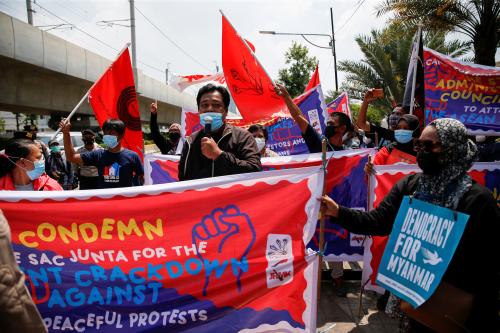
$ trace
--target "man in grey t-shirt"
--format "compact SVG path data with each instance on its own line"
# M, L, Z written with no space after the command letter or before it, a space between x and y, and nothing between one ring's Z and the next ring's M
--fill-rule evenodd
M80 186L80 190L89 189L98 189L98 181L99 177L97 168L94 166L87 166L77 165L77 175L79 176ZM101 147L95 143L95 139L96 135L91 129L82 130L82 139L85 145L77 149L77 153L81 154L86 152L90 152L96 150L101 150Z

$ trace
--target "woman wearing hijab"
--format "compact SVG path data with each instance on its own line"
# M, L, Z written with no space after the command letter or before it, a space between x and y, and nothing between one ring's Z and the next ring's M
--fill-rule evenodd
M423 172L407 176L396 184L377 208L369 212L362 212L340 206L326 195L320 199L326 207L325 214L332 217L332 221L355 233L369 235L389 235L403 197L413 195L414 198L470 215L463 234L452 259L440 284L446 283L473 297L470 313L463 324L468 331L496 332L497 322L498 275L499 267L497 239L500 219L500 209L489 190L473 181L467 173L477 156L477 149L474 143L467 138L467 131L464 125L457 120L445 118L436 120L424 129L420 137L415 143L417 154L417 163ZM417 321L410 320L411 331L417 329L426 331ZM471 264L478 268L480 272L471 268Z
M45 162L41 151L36 142L24 139L12 139L7 144L5 150L5 154L0 154L0 190L50 191L63 190L59 183L45 174Z

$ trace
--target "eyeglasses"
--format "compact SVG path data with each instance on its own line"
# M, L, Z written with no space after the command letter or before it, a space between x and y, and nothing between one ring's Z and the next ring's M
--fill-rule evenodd
M416 151L420 151L422 150L430 152L431 151L435 148L440 147L441 147L441 142L437 141L428 140L414 139L414 150Z

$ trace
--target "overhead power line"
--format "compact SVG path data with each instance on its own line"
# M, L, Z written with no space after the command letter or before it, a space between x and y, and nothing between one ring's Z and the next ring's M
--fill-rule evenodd
M134 6L137 11L164 37L178 49L185 55L188 57L200 66L210 72L213 72L209 68L204 65L191 55L178 44L167 35L153 22L139 9L135 6Z
M36 2L33 3L43 10L62 21L75 27L75 29L91 38L100 43L115 51L119 51L118 49L103 41L94 36L82 29L57 15L51 11L42 6Z
M340 28L336 29L336 34L345 27L356 13L366 0L359 0L357 6L354 11L348 19L344 23Z
M36 2L33 3L49 14L66 23L72 25L75 29L76 30L82 33L105 46L115 51L115 52L119 52L119 49L114 47L108 43L98 38L84 30L64 19L59 16ZM145 66L155 70L159 72L164 73L164 70L148 64L141 61L138 62Z

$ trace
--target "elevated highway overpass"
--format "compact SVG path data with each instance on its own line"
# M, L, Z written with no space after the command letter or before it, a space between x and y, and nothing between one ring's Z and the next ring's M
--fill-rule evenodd
M45 115L66 115L71 111L95 80L99 78L112 61L86 49L30 25L0 11L0 111L18 112ZM137 90L142 123L149 121L149 104L158 99L159 109L158 121L161 125L180 121L181 107L196 109L196 99L190 94L181 93L164 83L143 74L141 70L137 68ZM82 120L81 126L95 126L96 124L92 117L93 112L90 106L86 101L76 113Z

